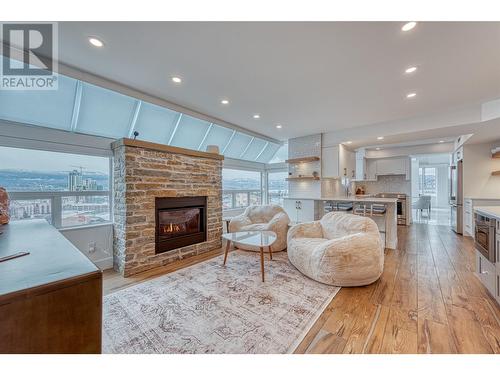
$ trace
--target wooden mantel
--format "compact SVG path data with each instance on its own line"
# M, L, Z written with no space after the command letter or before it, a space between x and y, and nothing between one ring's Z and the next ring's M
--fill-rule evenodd
M176 154L180 154L189 156L205 158L223 160L225 156L218 154L212 153L188 149L172 146L150 142L139 140L135 140L127 138L123 138L116 141L111 144L111 148L115 149L122 146L125 146L141 148L159 151Z

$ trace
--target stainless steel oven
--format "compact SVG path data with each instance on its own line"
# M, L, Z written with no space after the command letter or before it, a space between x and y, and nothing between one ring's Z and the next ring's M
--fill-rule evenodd
M377 196L375 197L385 198L396 198L397 200L397 224L400 225L406 225L407 223L407 215L406 204L407 196L406 194L396 193L379 193L375 195Z
M494 263L496 262L495 255L495 234L496 220L487 216L477 213L474 214L475 220L475 233L474 237L475 243L475 248L486 258L491 262Z

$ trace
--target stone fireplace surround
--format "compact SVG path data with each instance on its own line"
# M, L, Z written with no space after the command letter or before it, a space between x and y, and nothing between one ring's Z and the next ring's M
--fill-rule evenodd
M222 166L223 156L216 154L196 151L142 141L127 139L121 139L112 144L114 156L114 194L113 199L114 221L113 261L115 270L119 272L125 277L215 249L222 247ZM162 253L156 254L155 249L155 197L189 197L192 196L207 196L207 241Z

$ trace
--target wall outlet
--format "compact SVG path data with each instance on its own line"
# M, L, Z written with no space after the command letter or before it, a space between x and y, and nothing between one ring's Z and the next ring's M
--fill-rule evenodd
M88 252L91 254L95 252L96 252L97 248L97 245L95 241L91 241L93 242L89 242L88 247Z

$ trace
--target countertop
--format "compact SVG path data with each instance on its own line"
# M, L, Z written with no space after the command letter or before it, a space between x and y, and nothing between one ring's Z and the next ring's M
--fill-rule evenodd
M97 274L101 272L97 267L56 229L43 219L39 220L14 221L7 225L0 226L0 232L4 232L0 236L0 258L22 251L31 252L25 256L6 261L0 263L0 296L4 296L10 293L22 291L48 284L93 273Z
M479 200L483 200L496 201L500 201L500 198L491 198L475 197L464 197L464 199Z
M476 211L482 214L489 216L491 216L499 220L500 220L500 206L476 206L478 207L474 207L474 211Z
M292 197L288 197L284 199L314 200L319 201L335 201L356 202L360 202L383 203L397 203L398 200L395 198L388 198L366 197L354 197L356 196L347 197L328 197L314 198Z

